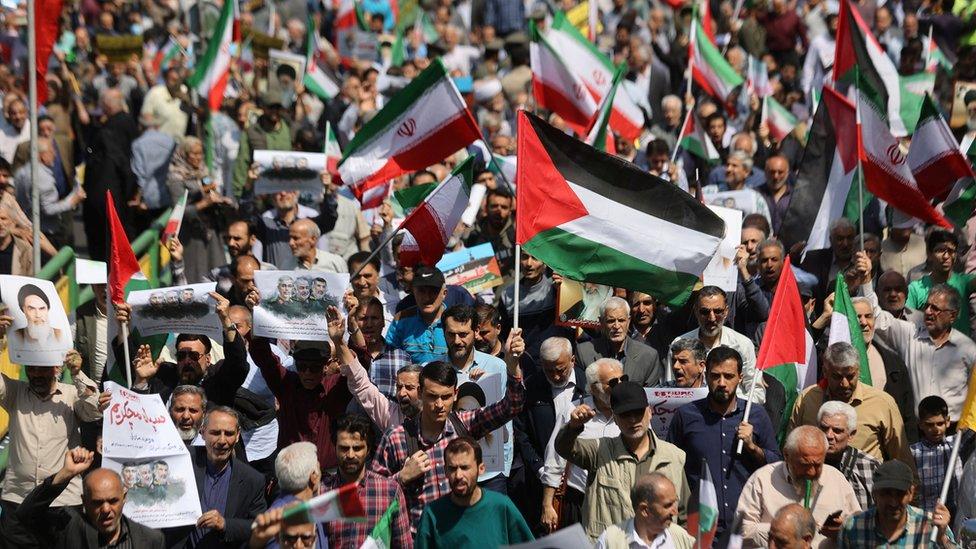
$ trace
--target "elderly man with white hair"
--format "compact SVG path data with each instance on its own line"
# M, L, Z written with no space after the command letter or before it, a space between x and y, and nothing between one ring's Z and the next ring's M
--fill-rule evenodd
M872 494L873 474L882 461L848 444L857 430L857 411L849 404L838 401L828 401L821 406L817 415L818 426L827 437L828 445L825 462L839 470L852 486L862 509L867 509L873 505Z
M614 296L607 299L601 308L600 319L600 335L578 345L577 354L578 362L582 364L590 364L601 358L612 358L620 361L623 365L623 369L629 380L637 382L646 387L656 386L662 379L663 368L657 351L629 336L630 330L630 307L626 300Z
M280 494L269 507L269 511L276 508L288 506L295 502L306 501L319 494L321 490L322 475L318 459L316 446L310 442L296 442L281 449L275 460L275 474L278 480ZM316 528L319 540L326 540L323 523L317 523ZM268 543L268 548L278 547L276 539Z
M542 474L543 492L541 525L550 532L560 527L580 522L582 518L582 506L588 483L586 471L568 462L556 453L554 447L554 437L550 437L545 450L545 462ZM588 365L585 370L586 389L590 395L582 400L596 411L596 416L585 424L579 439L596 439L619 436L619 428L614 421L609 399L610 385L620 380L624 374L623 365L615 359L603 358ZM554 433L567 423L573 410L575 403L558 418ZM557 505L556 490L562 487L565 494L558 499L558 510ZM530 405L531 401L527 399L526 406Z
M837 469L824 463L829 444L826 436L818 428L808 425L801 425L789 433L784 446L784 461L768 464L754 472L743 488L738 504L738 511L742 520L743 547L750 548L767 547L771 522L778 511L787 505L798 503L809 509L820 527L813 541L813 548L832 548L845 518L861 510L853 489L849 483Z

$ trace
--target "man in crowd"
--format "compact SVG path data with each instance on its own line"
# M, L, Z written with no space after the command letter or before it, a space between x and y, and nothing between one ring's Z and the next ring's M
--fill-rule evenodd
M849 404L835 400L829 400L821 406L817 414L817 420L819 427L827 437L828 445L825 462L839 470L849 482L855 493L862 509L866 509L872 505L871 493L874 472L881 463L880 460L864 452L850 444L851 439L858 429L857 410Z
M653 472L639 477L631 490L630 500L635 513L634 517L622 523L609 526L597 539L596 549L608 549L618 547L646 546L651 547L661 546L690 547L696 540L674 521L678 508L678 495L672 482L664 474Z
M486 214L482 221L472 227L469 235L464 242L468 248L485 243L491 243L502 274L505 278L509 278L513 275L515 259L514 255L515 229L514 219L515 207L515 199L505 187L497 187L488 191L486 197Z
M317 243L322 234L318 225L310 219L298 219L289 226L289 247L297 263L296 269L333 273L344 273L348 268L342 257L327 251L317 248Z
M444 311L444 302L447 292L443 273L435 267L421 265L414 269L411 287L416 300L416 305L412 311L405 311L390 326L386 334L386 344L390 347L403 350L410 356L411 362L422 364L439 358L448 351L441 317Z
M776 513L770 525L769 544L770 549L811 549L817 526L810 511L801 505L793 503L785 506Z
M627 503L629 489L637 479L638 471L651 470L662 472L673 482L679 495L678 521L684 520L689 488L684 471L686 453L670 443L658 438L650 428L651 410L648 406L647 394L641 385L632 381L620 381L610 389L610 404L614 419L620 430L619 436L596 439L579 439L585 424L597 414L589 405L582 404L571 413L569 421L556 435L555 448L559 455L588 472L592 483L602 488L598 490L588 490L583 509L583 525L588 536L594 540L608 527L621 521L635 512Z
M660 359L654 349L638 341L630 336L630 307L626 300L613 296L605 301L601 308L600 317L600 335L592 340L578 344L578 356L581 364L589 364L601 358L612 358L623 362L625 374L632 380L646 386L654 386L662 380L662 369Z
M348 317L350 344L356 354L368 367L368 378L382 394L389 398L397 398L398 373L411 363L409 355L402 350L388 345L384 339L385 323L385 312L382 300L374 295L361 300L356 298L357 305L350 313Z
M776 438L776 433L765 410L757 406L751 407L749 418L745 417L746 401L737 397L737 387L742 377L742 358L734 349L720 346L709 353L706 363L705 376L709 392L706 398L686 404L677 409L668 428L667 440L686 452L685 474L691 486L697 486L702 475L702 463L707 462L712 479L723 479L715 485L718 507L716 539L722 541L732 525L738 500L743 486L754 471L767 464L779 461L781 457ZM742 453L737 450L741 441Z
M906 306L920 311L926 303L929 291L936 285L946 285L956 290L965 303L976 288L976 275L957 272L958 240L954 233L941 229L936 229L929 233L926 239L927 263L926 261L927 273L909 284ZM968 337L971 333L969 306L959 308L952 327Z
M269 510L282 509L298 502L308 501L322 492L322 475L317 456L315 445L309 442L297 442L284 447L279 451L275 460L275 475L278 481L279 495L269 506ZM324 523L318 523L315 527L315 532L319 539L325 539ZM277 549L279 545L276 540L271 540L268 544L269 549Z
M699 339L679 338L671 342L669 355L671 362L672 381L663 383L667 387L690 388L706 387L706 357L707 353L704 345Z
M181 438L188 447L196 440L208 402L206 392L202 387L195 385L179 385L171 392L169 403L169 410L170 416L176 426Z

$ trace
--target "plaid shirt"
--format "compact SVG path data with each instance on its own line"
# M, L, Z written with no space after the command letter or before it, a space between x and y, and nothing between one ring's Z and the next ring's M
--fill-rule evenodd
M871 493L873 485L873 473L881 463L878 459L849 445L842 454L838 464L834 465L844 476L848 480L854 491L861 509L867 509L873 506L873 499Z
M907 508L907 521L904 529L895 540L890 541L883 535L879 534L876 528L876 518L877 508L872 508L848 517L843 526L837 545L838 549L853 548L869 548L882 547L905 548L926 547L930 546L929 539L932 527L931 514L910 505ZM947 535L951 547L957 547L951 530L947 529Z
M364 365L368 370L370 379L380 392L392 400L396 400L396 374L398 370L411 364L410 356L404 350L387 347L384 352L371 360L371 363ZM371 356L368 352L364 355Z
M920 483L915 503L920 504L921 508L927 511L934 511L936 502L940 495L955 435L945 437L942 443L933 444L923 439L911 445L910 449L915 462L918 476ZM956 487L961 476L961 460L957 460L954 478L950 485L950 490L946 501L955 502Z
M372 470L379 474L399 480L399 472L409 456L407 428L417 434L419 448L430 456L433 468L422 477L403 487L406 499L410 510L411 530L415 532L425 505L448 493L449 486L444 466L444 450L449 442L458 436L451 422L446 420L442 436L431 443L419 434L419 416L391 430L382 438L372 465ZM518 415L524 405L525 391L522 380L509 376L505 398L498 402L477 410L456 413L472 438L479 439L499 428Z
M413 545L408 516L403 510L406 504L403 493L396 481L367 470L364 477L359 483L358 495L365 509L366 522L328 521L324 525L328 540L327 547L337 549L341 548L358 549L366 539L387 509L395 500L399 501L400 509L391 524L391 547L410 549ZM342 487L341 477L337 474L323 480L323 492Z

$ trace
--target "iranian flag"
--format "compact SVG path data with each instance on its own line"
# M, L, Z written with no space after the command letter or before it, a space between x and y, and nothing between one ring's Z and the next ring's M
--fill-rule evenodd
M338 94L340 89L339 85L330 78L320 67L318 61L321 56L321 50L319 46L319 38L315 28L313 17L309 14L307 20L307 38L305 70L303 78L303 84L305 88L312 92L324 101L330 100Z
M325 154L327 163L327 170L334 176L338 176L338 171L337 166L342 157L342 152L334 131L331 126L331 122L327 121L325 129L325 136L323 153Z
M436 264L442 257L447 245L468 205L471 186L473 182L474 157L470 157L454 169L449 178L442 182L408 215L398 228L406 231L400 249L399 261L406 266L413 266L421 263L431 266Z
M900 79L894 63L877 41L868 25L864 21L857 9L853 9L849 0L841 0L833 68L833 80L841 92L845 94L858 76L876 92L876 98L882 117L888 120L893 135L898 138L908 134L901 112L902 104Z
M418 206L423 203L427 196L431 194L438 186L438 183L431 182L424 184L411 186L394 192L390 200L390 204L394 212L394 217L400 218L404 218L408 215Z
M757 361L757 369L777 379L782 385L785 391L787 401L781 418L771 418L773 422L782 432L797 397L804 388L816 383L817 368L816 363L816 349L812 338L806 328L805 313L789 257L787 256L775 291L765 334L761 344Z
M399 501L394 499L375 525L369 535L359 549L391 549L392 529L394 521L394 516L399 513Z
M853 222L859 220L859 178L856 136L856 111L854 105L832 88L824 86L821 101L814 115L804 152L798 168L796 183L793 190L793 198L785 215L778 236L787 246L806 241L805 253L829 248L829 226L836 218L844 217ZM864 203L871 197L865 192Z
M529 253L568 278L646 292L670 304L684 304L726 232L723 220L679 188L638 168L631 163L597 150L549 125L536 116L520 111L518 120L517 221L517 242Z
M355 60L352 56L352 40L355 32L362 27L360 9L356 0L333 0L333 7L336 15L333 21L335 48L339 55L342 63L347 66L355 65Z
M174 205L169 218L160 238L161 242L164 246L169 242L170 238L178 236L184 215L188 194L188 190L184 190L184 193L180 200Z
M860 381L868 385L873 385L868 361L866 344L860 326L844 276L838 276L835 285L833 310L831 316L831 320L828 341L829 345L839 342L849 343L856 349L860 358Z
M704 30L700 21L693 19L689 43L689 55L694 81L709 95L715 98L728 108L729 97L734 89L744 83L743 79L725 59L714 43L710 41Z
M480 131L442 61L438 58L404 88L386 103L382 110L359 130L347 147L338 169L344 184L353 186L357 197L365 196L368 192L387 183L391 179L408 172L423 169L443 159L481 137Z
M157 50L153 58L153 71L159 78L161 69L168 68L170 62L183 51L175 36L170 36L167 42Z
M711 164L717 163L720 158L719 152L715 147L711 140L705 133L702 123L693 109L689 109L682 127L679 137L678 146L684 149L695 156L699 157Z
M770 95L766 95L763 102L762 117L762 121L766 122L770 133L776 140L780 142L790 135L797 123L797 118L781 104Z
M759 97L767 97L773 95L773 89L769 79L767 66L763 60L747 54L747 79L746 84L749 90Z
M969 218L971 217L976 206L976 181L972 178L964 178L956 182L942 206L945 216L960 229L964 228Z
M393 184L392 180L368 187L358 186L351 188L354 195L361 205L362 210L367 210L381 206L389 195Z
M532 73L532 85L533 95L539 107L556 113L578 135L585 136L587 127L598 111L597 103L588 91L581 78L571 71L568 65L541 33L536 32L533 23L532 28L533 41L530 45L530 62Z
M964 177L974 177L972 166L962 153L948 125L939 112L931 97L926 94L921 110L921 115L910 146L907 161L923 195L930 199L944 197L958 180Z
M615 145L612 133L609 131L609 121L612 110L613 101L617 91L620 82L626 69L626 64L621 63L618 67L614 75L614 80L610 91L604 98L586 133L586 143L598 149L612 154L616 153Z
M366 516L356 483L350 483L293 506L286 508L282 517L284 524L289 525L326 522L327 521L366 522Z
M211 111L219 110L228 81L231 59L230 49L233 38L233 23L234 1L225 1L220 13L219 18L204 55L199 61L193 75L187 80L187 84L196 90L202 96L207 98L207 103Z
M697 508L690 511L687 518L687 531L701 543L696 543L696 549L706 549L712 546L718 523L718 498L708 465L707 460L702 459L701 474L699 483L698 502Z
M889 129L876 105L866 93L869 89L865 86L857 89L860 98L857 104L857 129L858 151L866 187L875 195L902 212L930 224L940 225L951 230L952 226L929 202L919 188L909 167L906 156L901 151L898 142Z
M563 12L557 10L549 28L544 34L546 40L563 58L571 61L567 67L583 82L595 101L601 101L611 90L615 67L611 60L581 34L567 19ZM644 112L625 90L621 90L625 93L618 93L614 96L613 107L610 117L610 126L615 133L628 140L637 140L643 132L645 121Z

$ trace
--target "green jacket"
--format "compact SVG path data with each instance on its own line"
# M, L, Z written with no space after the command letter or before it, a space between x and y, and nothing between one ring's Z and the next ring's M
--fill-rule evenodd
M567 424L558 433L554 444L557 454L588 472L586 496L583 506L583 525L588 536L595 541L603 531L634 516L629 494L639 476L652 472L660 472L672 481L679 497L679 511L678 522L684 525L687 505L690 493L684 471L685 452L674 445L658 438L650 431L652 449L640 462L627 450L620 436L595 439L578 439L583 428L575 429Z

